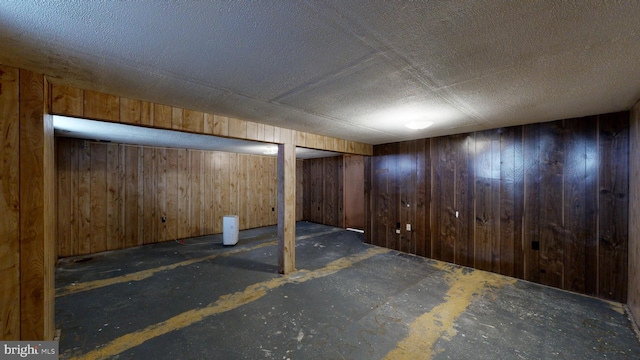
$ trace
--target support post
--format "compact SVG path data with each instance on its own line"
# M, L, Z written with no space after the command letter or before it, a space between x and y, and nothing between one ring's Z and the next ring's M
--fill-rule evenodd
M54 311L55 232L56 216L54 208L55 181L54 134L52 117L47 114L46 101L48 93L44 76L20 69L19 76L20 95L19 104L19 160L20 262L20 296L21 340L53 340L55 330Z
M278 145L278 240L278 270L280 274L287 274L295 270L295 206L296 194L295 167L296 163L295 154L295 148L294 144L290 142Z

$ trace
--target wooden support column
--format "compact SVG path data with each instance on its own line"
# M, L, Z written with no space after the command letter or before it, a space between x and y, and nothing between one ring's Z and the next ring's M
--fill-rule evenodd
M54 133L52 119L45 109L45 101L47 93L44 76L24 70L19 70L19 114L19 183L20 239L20 340L53 340L55 327L54 318L54 294L55 231L54 190L55 177L54 168Z
M19 69L0 65L0 215L0 268L0 339L5 341L20 340L20 231L19 162Z
M295 173L296 169L295 146L291 141L287 143L280 144L278 148L278 255L278 271L282 274L287 274L295 270L295 216L296 188Z

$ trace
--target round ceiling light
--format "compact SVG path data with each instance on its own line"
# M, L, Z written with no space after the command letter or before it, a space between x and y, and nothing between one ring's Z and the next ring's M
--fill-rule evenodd
M407 128L417 130L424 129L434 124L432 123L434 122L424 121L412 121L410 122L405 124L405 125Z

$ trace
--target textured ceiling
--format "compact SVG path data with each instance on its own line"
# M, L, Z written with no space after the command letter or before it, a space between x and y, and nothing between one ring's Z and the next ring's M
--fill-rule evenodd
M640 1L416 1L328 0L298 1L63 1L7 0L0 2L0 63L40 71L70 85L166 104L174 105L298 130L375 144L624 110L628 110L640 97ZM414 118L435 122L429 129L414 131L401 126Z

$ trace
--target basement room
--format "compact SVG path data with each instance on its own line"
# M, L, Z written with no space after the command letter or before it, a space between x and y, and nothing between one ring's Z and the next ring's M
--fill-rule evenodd
M0 358L72 359L639 359L640 351L640 181L640 112L640 3L636 1L528 2L485 0L471 2L354 0L350 1L25 1L0 2L0 295Z

